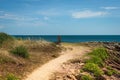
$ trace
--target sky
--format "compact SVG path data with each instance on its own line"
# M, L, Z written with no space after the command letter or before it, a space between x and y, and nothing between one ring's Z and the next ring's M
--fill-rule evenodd
M0 0L0 32L4 32L13 35L120 35L120 0Z

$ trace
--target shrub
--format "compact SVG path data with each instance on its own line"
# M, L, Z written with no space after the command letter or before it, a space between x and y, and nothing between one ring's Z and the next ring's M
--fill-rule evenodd
M107 70L106 74L109 76L112 76L114 74L118 74L118 72L109 66L107 66Z
M112 76L113 75L113 71L109 70L108 69L106 73L108 76Z
M97 56L91 56L91 58L85 61L88 63L92 63L96 64L100 66L103 66L104 64L103 60Z
M24 58L28 58L29 56L29 54L27 50L24 46L17 46L19 47L15 47L15 48L11 50L11 54L12 53L19 56Z
M95 76L99 76L103 74L103 72L99 67L97 64L91 63L86 63L84 67L83 66L83 70L90 72L92 72Z
M6 78L6 80L19 80L19 78L18 78L13 74L11 74L9 73Z
M107 52L105 48L98 48L94 50L93 49L93 53L92 51L89 55L93 55L98 57L102 59L104 62L108 57L108 56Z
M82 75L81 78L81 80L93 80L91 76L89 75Z
M4 42L8 41L12 41L13 39L14 38L9 35L5 33L0 33L0 42L1 46Z

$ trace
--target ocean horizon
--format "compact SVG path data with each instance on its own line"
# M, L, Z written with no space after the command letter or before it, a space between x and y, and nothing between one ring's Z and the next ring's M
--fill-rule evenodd
M120 42L120 35L60 35L61 37L62 42ZM17 38L21 39L19 38L23 39L27 40L25 39L36 40L43 40L41 39L53 42L56 42L57 40L57 36L59 35L11 35L14 36L16 38Z

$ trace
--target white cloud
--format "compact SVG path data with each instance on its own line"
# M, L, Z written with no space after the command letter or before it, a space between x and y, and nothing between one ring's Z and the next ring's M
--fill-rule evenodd
M96 17L103 16L109 13L101 11L96 11L84 10L86 11L74 12L72 13L72 17L75 18L79 18L77 19L82 18L87 18Z
M32 22L22 21L18 22L18 20L15 24L17 25L15 26L22 27L20 26L31 27L36 27L47 26L47 23L46 23L42 21L34 21L31 23Z
M5 12L0 14L0 19L6 19L18 21L31 21L40 20L38 19L40 18L36 17L25 16L12 14Z
M111 10L115 9L119 9L119 7L101 7L102 9Z
M38 14L46 16L55 16L60 15L59 11L55 10L57 9L51 8L53 9L50 9L42 11L37 11Z
M1 15L0 16L1 19L5 19L18 20L24 20L24 17L21 17L14 15L6 13L5 13Z
M45 20L49 20L49 17L45 16L44 19Z

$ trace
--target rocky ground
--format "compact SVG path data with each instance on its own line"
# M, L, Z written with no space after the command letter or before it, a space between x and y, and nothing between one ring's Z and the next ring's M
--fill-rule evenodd
M114 42L110 42L112 43L105 42L107 43L104 43L105 48L109 49L108 50L109 56L110 56L108 60L106 62L107 64L116 69L120 71L120 43Z
M78 75L82 75L81 76L85 74L92 75L86 72L84 72L83 73L82 68L84 65L85 64L83 59L75 59L70 61L69 61L61 65L61 67L58 71L53 74L55 75L53 75L51 80L82 80L78 78ZM120 43L116 42L91 42L90 41L90 45L88 45L89 43L85 43L85 45L87 44L87 46L91 46L95 47L97 45L98 47L98 45L102 46L101 45L107 49L109 56L109 57L105 62L106 65L111 67L117 71L120 72ZM101 76L97 78L94 79L96 80L120 80L120 74L114 74L110 76L104 74L104 75ZM105 72L104 73L106 72L106 68L101 69Z

